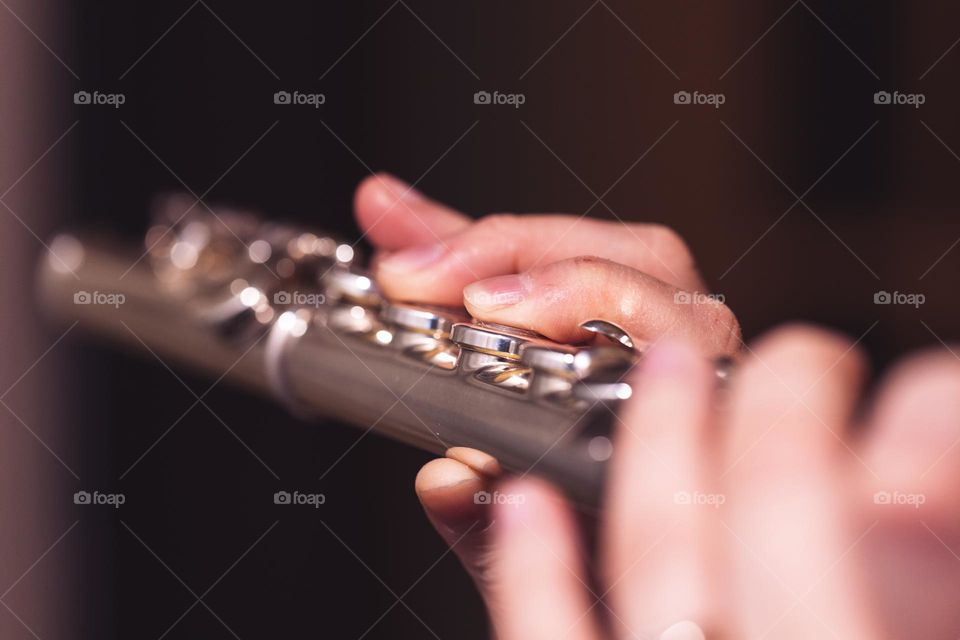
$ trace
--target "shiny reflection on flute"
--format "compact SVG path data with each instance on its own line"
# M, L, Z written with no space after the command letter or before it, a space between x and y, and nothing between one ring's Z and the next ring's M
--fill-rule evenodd
M629 336L615 325L598 318L583 325L601 337L593 345L563 345L526 330L472 320L465 310L386 300L350 245L324 234L262 220L246 212L219 208L203 212L193 209L189 199L175 195L164 200L145 238L145 253L100 238L58 235L39 268L40 288L46 306L59 316L151 352L272 395L300 417L333 417L438 454L457 446L475 448L494 456L506 470L521 474L534 472L553 481L584 507L595 507L601 493L605 463L614 449L609 435L618 404L633 392L624 378L638 357ZM103 304L106 295L118 304Z

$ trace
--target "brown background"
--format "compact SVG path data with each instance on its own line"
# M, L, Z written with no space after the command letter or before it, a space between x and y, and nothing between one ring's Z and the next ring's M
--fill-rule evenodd
M271 214L356 234L348 209L353 187L369 170L389 170L470 213L554 211L670 224L687 238L714 290L724 295L751 338L781 321L813 320L858 337L879 367L911 348L957 339L955 290L960 129L957 123L960 13L955 3L819 2L419 2L86 2L9 0L0 10L0 166L2 273L2 382L9 411L0 407L0 594L0 635L5 638L245 638L297 635L358 639L411 586L366 638L481 638L486 633L479 601L454 560L445 550L421 517L410 486L424 455L376 438L363 439L320 483L319 478L359 435L340 425L303 425L224 386L212 390L207 403L279 477L279 482L202 407L191 411L122 481L118 478L192 404L192 397L157 363L107 349L72 332L47 353L66 328L40 323L31 299L31 270L44 238L62 224L95 226L134 238L146 224L146 204L157 191L188 187L208 199L253 205ZM320 513L275 509L271 493L282 488L323 491L329 500ZM124 492L129 502L117 511L74 506L71 494L83 489ZM318 110L273 105L275 90L323 91L328 102ZM125 93L121 109L74 106L71 95L81 89ZM527 102L519 109L472 104L474 91L523 92ZM721 109L673 104L677 90L724 93ZM874 305L879 290L925 294L921 308ZM925 94L922 108L873 104L878 90ZM185 610L269 528L262 540L182 619ZM210 381L184 378L199 394Z

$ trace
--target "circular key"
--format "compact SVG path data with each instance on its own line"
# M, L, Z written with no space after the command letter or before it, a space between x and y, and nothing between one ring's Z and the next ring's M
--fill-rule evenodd
M329 271L323 276L323 282L326 286L329 293L335 298L341 298L359 305L372 307L379 306L382 302L382 297L378 287L371 277L357 270L337 268Z
M406 303L387 303L381 311L381 317L385 323L394 325L404 330L425 334L437 338L449 337L454 324L465 321L467 317L453 309L426 305L418 305Z
M451 340L462 348L510 360L518 360L523 346L532 341L544 339L539 334L511 327L491 323L487 324L476 322L474 323L460 323L454 324L451 333Z

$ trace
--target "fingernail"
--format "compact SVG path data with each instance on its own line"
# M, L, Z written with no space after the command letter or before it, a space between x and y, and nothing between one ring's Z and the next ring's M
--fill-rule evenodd
M488 311L499 309L515 305L525 301L531 289L531 282L529 276L522 274L495 277L473 283L464 288L464 300L473 307L481 310Z
M404 181L390 174L378 174L380 184L388 193L391 201L402 200L409 203L419 202L425 199L425 196L410 185Z
M499 476L503 472L498 460L484 452L474 449L466 447L452 447L445 452L446 457L456 460L480 473L493 477Z
M420 270L439 261L448 249L441 243L420 245L385 256L378 261L378 268L396 272L410 272Z

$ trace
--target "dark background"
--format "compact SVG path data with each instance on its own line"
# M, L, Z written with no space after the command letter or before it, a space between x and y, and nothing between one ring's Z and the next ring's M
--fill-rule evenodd
M64 193L58 215L35 216L40 238L66 223L140 238L154 194L187 188L211 203L235 203L357 237L350 204L354 186L371 171L389 171L475 216L491 212L562 212L669 224L688 240L707 279L735 311L749 339L778 323L798 319L826 324L859 340L880 368L908 349L957 339L955 276L960 259L956 188L960 167L960 128L957 124L960 12L955 3L817 2L444 2L80 2L40 3L56 57L40 50L36 72L49 80L40 109L52 135L37 142L34 156L77 121L51 156L64 170L43 188ZM216 417L195 400L174 376L149 357L121 353L72 333L58 348L67 360L57 396L73 408L58 451L81 480L41 457L62 490L48 494L55 520L40 549L77 520L53 563L80 567L63 590L77 625L54 634L37 615L10 627L17 636L96 638L248 638L310 635L327 638L485 638L484 612L471 585L422 516L412 490L413 476L427 455L375 437L364 438L335 466L361 433L341 425L298 423L272 405L218 384L205 399ZM128 503L118 510L74 508L69 495L79 488L124 492ZM324 492L328 502L319 510L276 507L271 494L280 489ZM124 93L122 108L74 106L71 95L78 90ZM872 94L881 90L925 94L923 107L875 105ZM321 108L273 104L276 90L324 93ZM522 108L473 104L477 90L524 93ZM679 90L724 93L722 108L673 104ZM921 308L874 305L880 290L925 294ZM212 382L177 372L198 395ZM27 581L22 589L43 593L48 584ZM47 324L48 346L63 328Z

